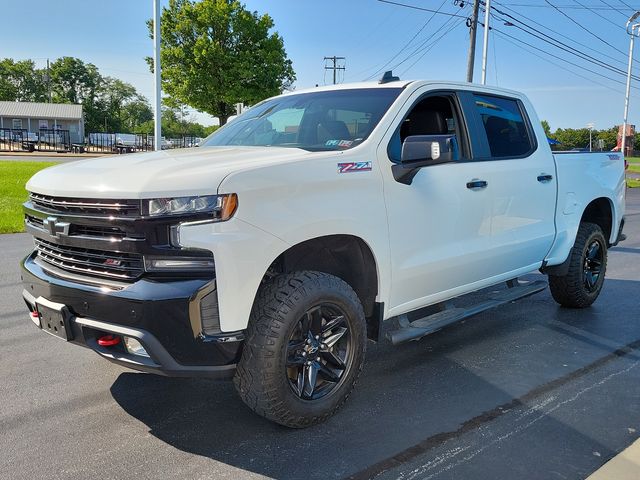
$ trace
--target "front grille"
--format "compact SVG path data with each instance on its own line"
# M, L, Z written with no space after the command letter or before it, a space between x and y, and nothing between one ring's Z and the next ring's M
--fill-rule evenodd
M118 238L118 239L125 238L127 235L125 231L117 227L104 227L100 226L78 225L72 225L70 229L70 235L86 236L91 237Z
M44 229L43 220L41 219L30 215L26 215L26 219L27 223L41 229Z
M94 237L112 239L122 239L129 236L133 238L144 239L144 235L133 233L129 235L122 229L118 227L108 226L85 225L77 224L71 224L69 231L69 236L75 236ZM30 215L25 216L27 224L40 229L45 229L43 219Z
M94 199L82 199L62 197L55 197L43 195L35 193L30 193L29 197L32 204L38 208L51 213L56 213L102 215L110 215L130 217L141 215L139 200L116 200Z
M126 280L134 280L143 274L143 264L142 255L138 254L111 252L59 245L51 242L35 238L37 255L45 262L67 271L86 275Z

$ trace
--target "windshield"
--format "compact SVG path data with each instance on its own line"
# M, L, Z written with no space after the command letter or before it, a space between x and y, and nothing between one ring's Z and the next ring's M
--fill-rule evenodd
M333 90L283 96L264 101L215 132L200 144L203 146L264 146L295 147L312 151L327 150L340 150L354 147L365 140L400 93L401 88L372 88L368 89Z

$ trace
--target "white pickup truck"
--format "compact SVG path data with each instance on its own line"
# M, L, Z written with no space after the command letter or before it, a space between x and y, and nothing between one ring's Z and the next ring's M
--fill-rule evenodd
M367 340L389 339L394 343L418 339L459 319L545 289L547 282L519 282L518 276L538 270L548 275L553 298L564 307L585 308L597 299L604 281L608 248L624 238L624 160L620 153L552 154L542 127L528 99L521 93L471 84L429 81L402 81L387 76L379 83L346 84L290 93L261 102L202 142L199 148L99 158L62 164L39 172L26 184L30 195L24 207L26 227L35 238L35 250L23 262L24 298L36 326L66 341L89 347L105 358L133 369L166 375L232 378L242 399L257 413L289 427L303 427L325 420L345 402L363 366ZM508 287L470 307L451 307L449 300L505 281Z

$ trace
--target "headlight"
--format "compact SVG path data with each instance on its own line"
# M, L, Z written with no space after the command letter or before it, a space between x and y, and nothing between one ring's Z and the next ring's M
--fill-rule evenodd
M158 216L202 213L212 213L215 221L225 221L232 217L237 208L238 202L236 194L227 194L225 195L193 196L187 197L165 198L160 198L148 200L148 211L150 216Z

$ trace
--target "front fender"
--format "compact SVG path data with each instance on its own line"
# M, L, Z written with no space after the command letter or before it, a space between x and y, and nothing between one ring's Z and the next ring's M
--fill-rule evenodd
M180 230L180 242L182 246L210 250L214 255L221 331L226 332L242 330L246 328L255 296L264 275L273 260L290 246L287 243L275 236L238 218L234 218L226 222L182 226Z

